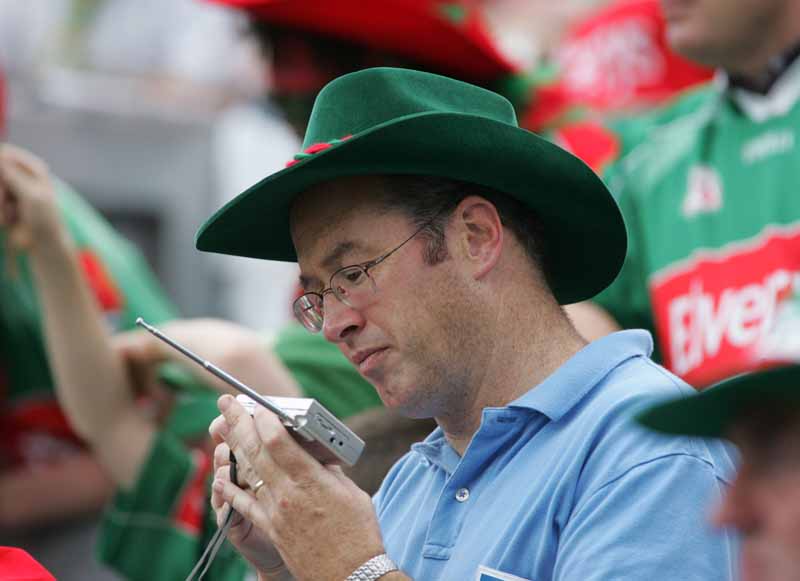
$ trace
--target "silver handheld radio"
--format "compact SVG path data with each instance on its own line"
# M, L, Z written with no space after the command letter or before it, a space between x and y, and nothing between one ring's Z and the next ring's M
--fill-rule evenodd
M223 370L202 358L162 333L139 317L136 323L242 393L237 399L252 416L255 410L255 403L262 405L279 417L282 422L308 451L322 463L343 463L350 466L355 464L363 451L364 443L357 435L316 400L311 398L271 397L263 396Z

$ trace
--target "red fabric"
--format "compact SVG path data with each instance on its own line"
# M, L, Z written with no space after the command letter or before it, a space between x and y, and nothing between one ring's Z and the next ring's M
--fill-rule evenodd
M195 464L195 470L189 483L183 490L177 500L174 521L176 525L189 534L199 536L202 532L207 499L206 481L212 470L210 455L198 449L193 451L193 457Z
M382 0L374 2L358 0L212 0L208 1L245 10L266 21L361 43L370 47L406 57L464 79L479 82L488 82L507 74L518 72L518 68L500 53L486 26L476 0Z
M617 0L575 24L568 32L556 57L559 73L556 79L549 83L535 87L531 104L521 117L521 126L534 131L545 131L568 124L580 109L590 110L602 117L631 110L653 107L683 90L710 79L712 71L691 62L672 52L667 43L665 23L658 0Z
M55 400L49 398L45 399L18 402L4 413L0 413L0 458L13 465L54 460L64 453L64 445L75 449L82 446L80 439L75 435L68 421Z
M561 126L564 119L576 105L567 94L563 85L557 83L552 85L546 85L535 87L534 94L528 106L520 115L520 126L533 132L545 131L549 128Z
M607 164L616 159L619 153L620 143L616 135L601 124L592 122L586 122L565 126L555 132L555 139L557 143L578 157L593 169L596 173L601 174Z
M55 581L55 577L26 552L21 549L9 547L0 547L0 581Z
M79 254L79 260L84 271L86 279L92 289L101 308L105 312L112 312L121 310L123 302L120 292L114 283L111 277L106 270L100 258L89 249L82 249Z
M713 71L690 62L673 52L667 44L665 23L658 0L617 0L575 25L569 32L557 55L562 74L560 83L566 99L579 102L601 111L655 104L683 89L709 79Z

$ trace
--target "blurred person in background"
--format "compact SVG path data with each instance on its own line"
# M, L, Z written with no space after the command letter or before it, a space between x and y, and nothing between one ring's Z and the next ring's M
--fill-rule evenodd
M738 447L741 457L736 477L719 506L714 507L713 521L718 527L735 529L741 537L741 581L800 581L800 366L777 366L769 370L742 374L719 383L698 394L667 401L643 412L638 419L644 426L666 434L728 439Z
M688 95L660 114L669 120L649 128L647 139L611 168L607 177L626 218L631 236L627 259L619 278L591 304L578 306L572 313L578 326L587 337L597 337L618 326L653 329L663 364L698 389L735 374L792 357L789 346L797 344L800 325L798 302L800 263L800 197L796 194L800 182L798 132L800 125L800 2L796 0L762 0L737 3L735 11L723 0L662 0L668 39L674 50L703 65L717 67L716 82Z
M42 315L37 298L36 287L27 250L32 241L24 238L13 239L6 228L19 209L9 198L4 174L0 174L1 215L0 237L0 432L0 543L24 546L63 579L113 578L96 564L92 548L98 514L110 498L113 488L110 480L64 415L55 397L54 384L41 330ZM74 192L61 182L55 185L54 210L64 224L63 231L75 247L76 268L109 328L119 330L132 327L136 317L144 313L159 322L176 316L174 308L159 288L140 254L118 235Z

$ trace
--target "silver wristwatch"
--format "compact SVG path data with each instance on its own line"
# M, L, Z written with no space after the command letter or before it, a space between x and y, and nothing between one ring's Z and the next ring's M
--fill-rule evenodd
M386 574L390 572L399 570L397 566L385 553L368 560L349 575L345 581L376 581Z

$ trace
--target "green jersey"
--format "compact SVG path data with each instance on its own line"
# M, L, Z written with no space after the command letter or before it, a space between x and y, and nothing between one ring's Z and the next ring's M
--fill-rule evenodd
M198 423L207 426L217 414L215 395L204 398L191 394L192 403L180 402L164 429L160 430L132 490L119 490L104 516L99 545L100 559L129 580L170 581L186 577L217 529L214 514L210 507L209 487L213 474L212 450L200 438L195 445L190 444L192 436L199 435L190 427ZM247 576L248 565L227 541L219 551L205 578L210 581L240 581Z
M57 404L41 329L41 316L34 284L27 261L23 255L11 265L11 258L5 255L3 234L0 230L0 355L0 466L28 464L52 460L81 446ZM142 257L134 247L115 233L111 227L74 192L62 184L57 184L57 199L62 218L78 249L79 259L87 281L112 328L118 330L132 328L138 315L157 322L175 317L175 310L160 289Z
M798 354L787 353L788 345L798 341L786 335L786 328L797 327L792 298L800 288L800 115L800 59L791 65L768 95L757 95L715 85L689 95L649 121L646 142L636 147L613 167L607 178L626 219L629 233L629 253L619 278L596 300L610 311L624 327L645 327L654 331L665 366L699 388L737 373ZM793 317L794 326L786 324L787 317Z

